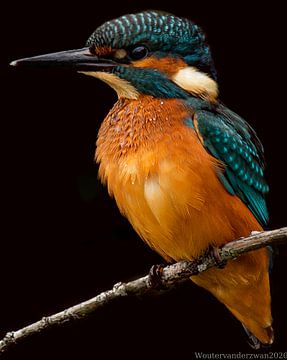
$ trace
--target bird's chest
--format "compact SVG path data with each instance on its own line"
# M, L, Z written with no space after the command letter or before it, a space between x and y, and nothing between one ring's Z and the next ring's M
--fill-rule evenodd
M191 215L200 212L205 201L204 196L204 177L209 176L210 168L204 165L208 158L193 130L184 125L183 119L191 116L184 107L178 106L173 109L173 104L151 99L151 103L138 103L125 105L117 104L105 119L99 132L96 154L96 160L100 163L99 174L102 181L107 184L109 193L114 197L120 210L129 220L135 229L145 241L167 259L174 258L188 258L191 254L185 256L183 247L176 241L184 241L184 223L188 223ZM190 228L186 229L186 236L190 238Z
M104 183L108 183L109 189L113 188L115 183L119 182L135 184L139 183L139 179L143 179L150 178L151 175L159 171L161 161L172 154L173 149L184 146L186 141L183 138L186 133L191 131L184 124L184 120L192 116L191 111L185 107L183 103L175 99L156 99L150 96L143 96L136 100L120 99L111 110L103 122L99 131L96 152L96 160L100 165L99 175ZM115 173L117 179L112 178Z

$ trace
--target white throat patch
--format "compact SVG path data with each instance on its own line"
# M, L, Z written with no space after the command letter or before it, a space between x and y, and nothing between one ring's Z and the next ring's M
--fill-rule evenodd
M82 73L86 75L95 77L101 80L106 83L116 91L119 98L123 98L136 99L140 96L138 92L128 81L124 80L113 74L99 71L98 72L86 71L80 71L80 73Z

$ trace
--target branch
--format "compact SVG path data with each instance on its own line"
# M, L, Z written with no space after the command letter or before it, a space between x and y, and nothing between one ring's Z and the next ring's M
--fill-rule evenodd
M203 272L212 267L214 267L231 259L235 259L242 254L251 251L271 245L276 245L283 242L287 242L287 227L269 231L252 233L249 237L230 242L220 248L210 249L202 256L192 261L182 261L166 266L161 269L159 279L161 287L167 289L172 287L177 283L188 280L191 276ZM87 317L101 307L120 297L135 296L142 295L154 291L154 286L151 275L147 275L127 283L118 283L114 285L112 289L101 293L95 297L50 316L46 317L19 330L7 333L4 338L0 341L0 354L4 353L12 346L25 339L37 333L41 333L46 330L72 321Z

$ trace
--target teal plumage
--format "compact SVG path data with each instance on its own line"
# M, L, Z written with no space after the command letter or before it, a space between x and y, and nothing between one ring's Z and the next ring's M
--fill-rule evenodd
M210 49L205 39L205 35L201 28L191 21L184 18L180 18L166 12L152 11L146 11L146 12L134 14L129 14L107 22L96 29L86 42L86 46L92 47L105 46L109 46L113 48L129 48L138 44L145 45L154 56L164 56L169 53L183 57L186 63L195 66L204 71L209 72L212 77L216 79L216 73Z
M247 205L257 219L262 225L266 225L268 221L268 213L264 195L268 192L269 188L263 176L264 163L263 156L263 148L253 129L241 118L226 107L219 105L214 112L203 110L196 112L197 126L206 148L212 155L225 164L224 173L217 174L221 181L229 193L236 195Z
M124 47L127 45L131 45L131 38L134 44L148 42L155 47L160 47L164 52L167 48L174 50L174 45L190 43L200 43L204 37L204 35L197 25L186 19L182 19L164 12L152 11L146 11L146 12L135 14L129 14L107 22L97 28L93 34L88 38L87 45L89 46L93 44L100 46L107 44L118 47Z
M155 96L159 98L169 98L188 99L191 95L175 84L175 83L168 79L161 72L156 69L145 69L141 73L140 71L135 75L134 71L128 67L116 67L113 73L117 73L117 76L128 81L136 86L137 90L146 95Z

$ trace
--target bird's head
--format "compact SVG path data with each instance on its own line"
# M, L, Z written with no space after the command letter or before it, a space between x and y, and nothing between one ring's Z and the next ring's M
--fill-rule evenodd
M162 98L185 98L190 94L213 100L217 98L218 92L215 70L209 47L205 40L205 36L201 29L191 21L158 11L147 11L139 13L126 15L107 22L97 28L87 41L86 46L82 49L66 51L17 60L10 64L17 66L57 66L66 67L100 79L115 89L119 97L135 99L141 94Z

